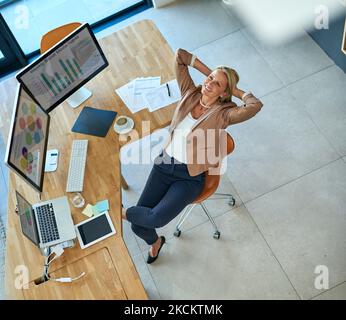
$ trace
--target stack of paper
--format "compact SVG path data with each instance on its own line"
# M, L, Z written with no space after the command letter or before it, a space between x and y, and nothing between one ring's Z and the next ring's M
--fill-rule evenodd
M146 78L138 78L125 85L122 87L115 90L120 97L132 113L135 113L143 109L148 108L150 112L152 112L166 106L178 101L181 97L180 91L176 80L170 81L164 84L160 85L161 77L148 77Z
M181 99L180 89L179 88L176 80L172 80L150 91L145 94L145 99L147 102L150 112L152 112L166 106L171 104Z
M133 114L143 109L148 107L144 96L148 92L160 86L161 77L147 77L145 78L138 78L115 90L116 92L126 105Z

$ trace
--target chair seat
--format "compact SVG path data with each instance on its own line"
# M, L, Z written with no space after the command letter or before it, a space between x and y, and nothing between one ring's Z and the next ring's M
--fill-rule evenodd
M220 179L220 175L211 175L207 174L206 176L205 183L203 190L199 196L195 199L193 203L197 204L203 201L208 198L213 194L214 194L216 190L218 187Z
M205 180L205 184L203 190L199 196L195 199L193 203L196 204L200 203L208 198L213 194L214 194L216 190L218 187L220 180L220 175L211 175L207 172ZM228 155L234 151L235 146L233 138L228 133L227 136L227 155Z
M46 33L46 34L42 36L40 46L40 51L42 55L44 53L76 29L81 26L81 23L77 22L73 22L59 27Z

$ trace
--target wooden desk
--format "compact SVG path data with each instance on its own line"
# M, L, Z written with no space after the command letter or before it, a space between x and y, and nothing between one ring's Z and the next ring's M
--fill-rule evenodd
M72 109L64 103L52 112L48 147L60 149L59 166L57 172L45 174L42 200L50 199L66 194L65 190L72 140L85 138L89 140L83 195L87 203L94 203L103 199L109 199L111 216L117 232L116 236L107 239L82 251L78 243L74 248L65 250L64 255L53 263L50 271L53 276L78 276L83 270L88 274L72 284L62 284L49 282L36 286L32 281L41 276L44 259L37 248L22 235L18 217L15 213L15 190L19 191L32 203L39 202L38 194L20 178L10 171L9 180L7 246L6 269L6 290L8 298L23 299L147 299L146 294L122 237L120 172L119 153L121 145L125 144L128 137L120 137L111 128L106 138L101 138L74 133L70 129L82 108ZM169 124L175 105L169 106L151 114L147 109L132 115L120 98L113 91L136 77L161 75L163 83L174 78L173 64L174 54L159 31L151 21L145 20L136 23L99 41L111 65L85 86L93 92L93 96L83 104L99 108L117 111L119 115L128 115L134 119L137 135L134 131L129 135L132 141L152 132ZM27 266L29 271L29 288L21 290L15 289L16 267L22 265ZM79 209L71 207L74 223L78 223L86 218ZM142 120L150 121L150 128L142 132ZM6 96L7 101L13 99Z

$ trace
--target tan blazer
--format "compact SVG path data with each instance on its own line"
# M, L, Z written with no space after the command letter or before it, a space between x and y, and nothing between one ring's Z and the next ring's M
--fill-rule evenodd
M224 103L217 101L206 113L202 115L194 125L191 132L187 137L187 165L190 176L195 176L205 171L209 170L209 174L218 174L222 159L227 155L227 134L224 129L230 125L242 122L251 118L260 111L263 105L261 101L255 97L251 92L243 98L244 105L238 107L234 102ZM174 130L177 126L198 103L202 95L201 91L202 85L196 87L189 73L188 67L191 63L193 55L182 49L178 49L176 53L175 70L177 80L181 93L182 97L175 110L169 129L170 134L167 140L164 149L172 139Z

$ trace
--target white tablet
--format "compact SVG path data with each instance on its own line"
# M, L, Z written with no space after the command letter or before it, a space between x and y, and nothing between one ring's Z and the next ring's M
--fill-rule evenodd
M108 210L102 213L86 220L76 225L75 226L76 231L79 242L82 249L86 248L116 233L114 226L109 215Z

